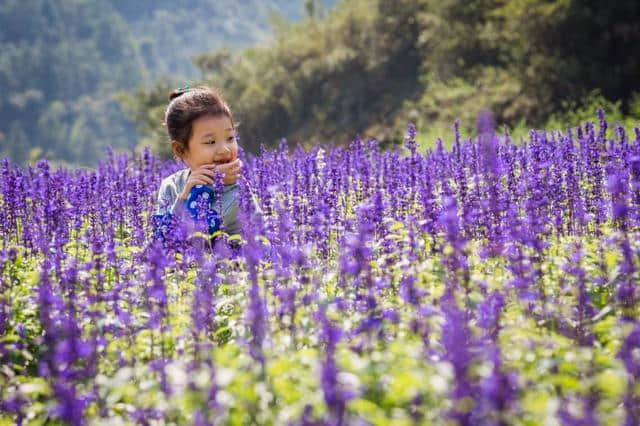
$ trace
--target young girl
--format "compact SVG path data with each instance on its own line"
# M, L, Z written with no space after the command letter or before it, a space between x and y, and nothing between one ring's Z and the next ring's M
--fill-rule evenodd
M231 235L240 233L240 226L237 215L238 211L238 186L237 179L242 167L242 162L237 156L238 148L233 117L229 107L219 94L206 85L193 88L179 89L170 94L165 120L174 155L188 166L163 179L158 192L158 205L154 216L155 236L164 241L170 220L174 216L188 211L195 220L202 220L202 198L209 203L206 216L210 235L220 229ZM215 190L214 176L217 170L223 174L224 187L221 194ZM222 211L218 213L219 205L218 197L222 198ZM253 198L254 207L261 212L254 197Z

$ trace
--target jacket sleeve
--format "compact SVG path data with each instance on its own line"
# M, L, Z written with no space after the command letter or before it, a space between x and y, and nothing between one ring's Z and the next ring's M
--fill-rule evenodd
M264 213L261 207L257 197L256 192L254 188L248 187L251 199L251 204L255 215L259 216L262 222L265 220Z
M158 193L156 214L161 214L170 213L174 214L179 213L186 207L186 200L179 200L177 189L174 182L166 179L161 184Z
M157 196L156 211L152 217L153 233L153 240L158 240L165 242L169 233L176 222L176 213L180 212L185 208L184 203L178 198L175 187L169 179L164 179L161 184Z
M239 191L235 190L223 196L223 209L222 213L223 219L223 223L225 228L225 232L230 235L236 234L240 234L240 225L238 217L238 192Z
M239 187L235 187L237 189L224 194L223 203L223 211L222 213L225 230L229 235L238 234L241 232L241 224L238 215L240 205L239 201L240 194ZM251 204L255 213L263 217L263 213L253 189L249 188L251 199Z

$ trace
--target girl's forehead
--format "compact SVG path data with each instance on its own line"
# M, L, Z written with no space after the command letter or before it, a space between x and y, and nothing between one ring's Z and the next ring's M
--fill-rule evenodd
M231 121L227 116L223 115L213 116L209 115L200 117L194 121L193 125L194 135L197 137L202 137L213 134L224 134L233 131L233 127Z

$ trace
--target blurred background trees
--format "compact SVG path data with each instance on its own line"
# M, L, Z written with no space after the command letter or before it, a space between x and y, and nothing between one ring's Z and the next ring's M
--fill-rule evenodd
M104 148L109 145L122 150L134 149L147 135L136 133L137 122L126 115L121 106L121 93L131 92L140 87L161 87L157 80L181 80L199 78L199 70L192 60L197 54L224 46L235 50L270 39L269 16L276 12L286 19L294 20L304 16L304 5L286 0L248 0L241 3L231 0L112 0L95 2L83 0L3 0L0 4L0 146L0 156L9 156L18 163L44 156L59 163L93 165L102 157Z
M162 122L168 92L176 86L205 82L219 88L239 121L240 144L255 153L262 142L270 147L285 136L291 144L344 144L356 136L374 137L387 145L402 142L408 121L416 123L423 139L449 130L454 120L459 118L464 130L472 132L478 111L491 107L499 123L519 128L572 125L596 104L602 104L615 119L635 125L640 118L640 4L636 1L601 2L586 0L365 0L319 1L253 0L241 4L231 1L161 0L90 2L75 0L7 0L0 7L0 85L5 95L0 100L0 144L3 154L20 161L39 155L75 163L94 164L107 144L124 150L149 145L167 158L171 157Z

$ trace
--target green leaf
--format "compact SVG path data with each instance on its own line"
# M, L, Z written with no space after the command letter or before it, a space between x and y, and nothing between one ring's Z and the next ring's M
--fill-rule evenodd
M607 369L596 376L596 382L599 388L604 394L613 398L619 398L624 394L627 384L627 379L625 373L611 369Z

